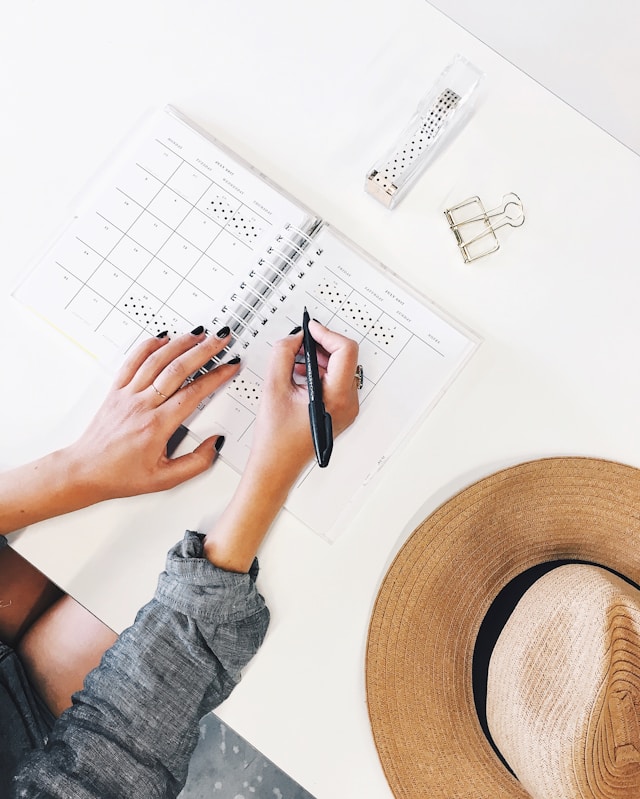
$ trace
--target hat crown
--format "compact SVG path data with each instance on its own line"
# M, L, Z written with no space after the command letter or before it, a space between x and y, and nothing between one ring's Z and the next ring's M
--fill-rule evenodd
M540 578L522 597L499 637L491 659L487 689L487 718L493 739L523 785L534 799L630 799L640 796L640 591L606 570L588 565L561 566Z

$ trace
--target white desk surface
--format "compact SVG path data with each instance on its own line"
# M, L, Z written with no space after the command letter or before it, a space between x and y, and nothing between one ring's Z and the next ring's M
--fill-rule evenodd
M273 612L269 636L238 689L219 711L220 716L319 799L353 796L390 799L370 734L365 700L364 657L368 621L378 585L395 551L417 522L458 489L498 468L536 457L563 454L602 456L640 466L640 400L637 236L640 159L421 0L327 0L311 14L305 5L289 0L225 3L112 0L100 14L80 0L63 0L55 4L13 4L0 30L2 96L0 226L4 251L1 275L0 328L4 380L0 400L4 467L13 465L69 441L90 417L108 379L84 353L8 297L11 285L68 216L69 204L104 158L147 110L170 101L483 336L483 346L437 407L383 471L379 491L333 546L281 515L262 549L260 586ZM170 493L110 503L32 528L13 537L16 548L118 631L132 621L137 608L151 596L167 549L186 527L201 528L214 518L235 486L236 475L219 463L209 474ZM362 191L365 172L399 134L423 94L457 51L487 72L475 116L395 211L389 212ZM501 250L476 264L464 265L442 214L445 207L477 193L490 206L511 190L523 197L527 219L522 229L500 231Z
M526 3L513 3L509 0L429 0L433 5L516 66L634 151L640 155L640 87L636 78L640 71L640 50L637 45L640 28L640 5L634 0L592 0L588 3L577 0L538 0Z

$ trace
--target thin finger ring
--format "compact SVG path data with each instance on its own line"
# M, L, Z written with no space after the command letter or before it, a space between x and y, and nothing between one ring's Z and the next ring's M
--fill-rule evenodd
M364 382L364 378L363 369L362 365L358 364L356 368L356 371L353 379L357 380L357 390L362 389Z
M157 389L153 382L151 384L152 389L154 390L156 394L164 400L168 400L170 398L169 397Z

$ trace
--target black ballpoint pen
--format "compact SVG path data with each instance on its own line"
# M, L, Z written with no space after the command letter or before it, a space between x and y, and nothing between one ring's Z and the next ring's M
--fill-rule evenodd
M326 411L322 397L322 386L318 367L316 343L309 331L309 323L310 319L306 306L303 315L303 340L305 359L306 376L309 395L309 411L311 430L317 461L320 467L326 467L329 462L333 446L332 420L330 414Z
M172 456L179 445L190 431L185 425L181 424L172 435L167 443L167 448L166 452L168 458Z

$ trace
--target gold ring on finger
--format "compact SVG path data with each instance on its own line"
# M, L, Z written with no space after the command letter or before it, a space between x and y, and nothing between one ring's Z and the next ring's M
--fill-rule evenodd
M154 383L152 381L151 386L153 390L154 390L156 394L164 400L168 400L169 398L170 397L158 390Z

